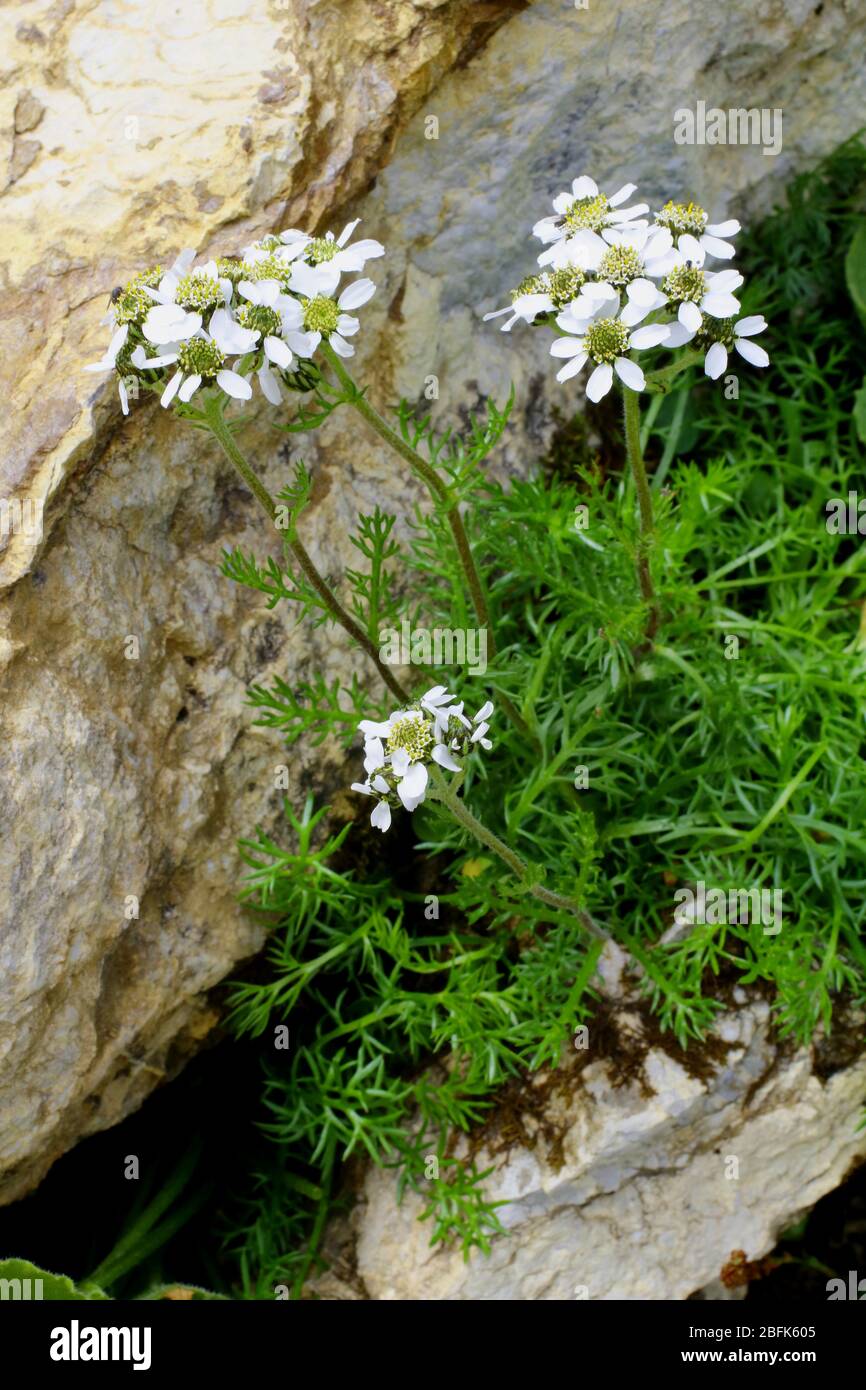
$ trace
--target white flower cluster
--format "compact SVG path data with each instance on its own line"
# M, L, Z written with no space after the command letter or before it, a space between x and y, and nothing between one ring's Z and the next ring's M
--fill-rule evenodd
M149 390L161 385L161 404L167 408L175 398L187 403L202 385L215 386L232 398L249 399L252 393L251 377L255 375L267 400L276 406L282 399L280 380L292 385L287 369L310 361L324 338L341 357L355 353L350 341L361 325L353 313L376 293L371 279L354 279L337 295L342 276L362 271L366 261L384 255L384 246L370 239L350 243L358 221L350 222L339 236L312 237L294 228L247 246L241 255L195 265L196 251L184 250L167 272L161 265L145 272L112 294L112 308L104 321L115 328L104 357L84 370L117 372L122 411L128 413L127 380L140 378Z
M562 382L592 364L586 390L589 400L598 401L611 389L615 373L632 391L645 388L644 372L628 353L660 346L675 348L691 341L705 350L705 374L715 379L724 371L732 347L750 364L764 368L770 361L765 351L749 339L766 328L765 318L755 315L736 320L741 304L734 294L744 282L735 269L707 270L707 259L731 260L735 250L729 239L741 229L735 220L710 225L706 211L694 203L667 203L648 220L649 205L640 203L624 207L637 188L628 183L608 197L590 177L582 176L553 200L554 214L536 222L532 232L546 247L537 258L542 271L525 279L513 293L511 306L485 315L486 320L508 314L502 331L509 331L516 322L555 323L566 335L555 340L550 350L554 357L567 359L556 378Z
M411 813L424 800L428 789L430 762L456 774L463 770L458 758L467 755L476 745L488 750L493 746L486 736L494 705L487 701L471 720L464 713L464 702L456 702L445 686L438 685L429 690L413 706L393 712L383 723L363 719L358 727L365 737L364 766L367 777L365 782L352 784L353 790L376 798L377 804L371 815L371 824L384 832L391 824L391 810L400 804Z

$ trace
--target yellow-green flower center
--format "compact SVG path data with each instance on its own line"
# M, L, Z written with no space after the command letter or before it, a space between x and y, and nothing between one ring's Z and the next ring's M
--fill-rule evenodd
M223 292L217 279L202 272L195 272L182 278L177 287L175 298L177 303L188 310L203 311L216 307L224 302Z
M556 308L561 309L577 297L585 281L585 274L579 269L572 267L567 267L551 272L548 277L548 290Z
M569 229L573 231L584 229L599 231L608 224L610 209L610 204L605 195L599 194L592 198L577 199L571 205L565 214L564 220Z
M585 350L597 364L610 364L627 353L629 332L626 326L619 319L602 319L590 324L584 335Z
M736 339L734 328L735 320L731 318L721 320L704 317L701 328L695 336L694 341L695 345L700 348L708 348L715 343L721 343L729 351L734 348Z
M193 338L181 344L177 363L185 375L193 374L205 377L214 377L225 363L224 355L215 342L204 338Z
M241 262L237 260L229 258L219 258L216 263L219 276L225 279L229 279L234 285L241 279L250 277L245 277L244 268Z
M662 282L662 289L669 299L676 302L690 302L699 303L707 292L706 278L702 270L689 266L685 266L677 268L669 273Z
M386 747L389 755L401 749L407 753L412 761L421 761L433 743L433 723L419 714L410 713L399 719L392 727L388 737Z
M315 265L332 260L340 249L335 238L322 237L313 239L307 246L304 255L308 262Z
M340 312L338 305L334 300L326 296L320 295L312 299L307 299L303 305L305 331L318 332L326 336L336 330Z
M273 255L262 260L254 261L245 261L242 265L243 278L252 281L258 281L268 279L274 279L284 284L288 281L292 270L292 264Z
M548 277L541 274L525 277L516 288L511 291L512 303L522 296L533 294L545 294L549 292Z
M655 216L656 224L667 228L676 235L689 234L698 237L704 232L709 217L704 209L694 202L676 203L669 201Z
M132 278L114 302L115 319L118 325L126 323L139 325L156 302L145 291L145 286L155 288L165 272L163 266L159 265Z
M238 321L244 328L259 331L263 338L267 336L278 336L282 328L282 321L280 315L273 309L267 306L245 303L239 309L237 315Z
M612 247L604 254L598 268L597 278L621 289L635 279L644 275L645 268L636 250L631 246L618 245Z

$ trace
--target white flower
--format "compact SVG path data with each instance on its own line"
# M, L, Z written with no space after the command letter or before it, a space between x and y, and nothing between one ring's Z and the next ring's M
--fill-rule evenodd
M432 762L449 771L462 772L458 756L467 754L476 743L489 751L493 744L486 737L493 706L488 700L470 721L463 712L463 702L452 703L453 698L445 686L434 686L410 709L398 710L382 722L362 720L358 728L365 735L364 768L368 778L364 783L352 783L352 789L378 799L370 823L384 832L391 824L391 807L400 804L411 813L425 800L429 783L429 767Z
M112 336L103 358L96 362L85 365L83 370L90 372L96 372L115 371L117 358L127 341L129 330L129 324L124 324L116 329ZM124 381L120 377L118 388L123 415L129 414L128 397Z
M182 309L203 314L221 304L226 305L230 302L232 293L231 280L220 275L215 261L211 260L199 268L192 269L196 251L187 248L180 254L171 268L162 276L157 287L143 285L144 293L161 306L177 306Z
M331 270L328 265L310 267L304 262L297 262L293 267L290 287L304 298L291 312L298 325L284 332L287 342L300 357L311 358L324 337L340 357L354 356L354 348L347 340L359 331L360 321L349 312L368 302L375 292L376 285L370 279L359 279L349 284L335 301L331 290L321 288L323 284L336 283L331 280L323 280L319 273Z
M131 353L131 362L138 370L149 370L177 364L177 371L171 376L160 398L161 406L168 408L176 396L182 402L187 403L203 382L210 384L214 382L229 396L236 399L250 399L251 388L247 379L225 365L227 355L247 350L237 345L247 340L238 336L247 332L232 320L226 310L217 310L211 318L212 335L200 328L190 337L182 341L164 345L168 350L150 359L141 345Z
M768 325L762 315L750 315L733 323L729 320L725 322L705 321L700 342L709 342L704 365L705 374L715 380L724 372L727 366L729 349L733 348L751 365L761 368L769 366L769 356L763 348L750 341L753 336L764 331Z
M149 311L142 325L142 330L148 341L158 346L190 338L202 327L202 314L188 311L173 302L157 304Z
M577 268L568 267L563 269L527 277L512 293L512 302L510 306L487 313L483 316L485 322L508 314L506 322L501 326L501 332L510 331L516 322L533 323L537 318L561 311L579 295L585 281L585 275Z
M620 207L636 190L636 184L625 184L614 194L608 197L600 192L594 180L586 175L573 180L570 193L562 192L553 199L554 216L541 219L533 228L533 235L544 242L553 242L573 234L579 230L590 230L596 232L631 221L640 214L648 210L646 205L639 204L625 209Z
M682 331L675 334L670 346L680 345L701 330L704 314L716 319L729 318L740 310L740 302L732 292L743 285L743 275L732 269L712 273L693 266L681 265L666 276L662 283L662 293L670 304L678 303L677 318Z
M670 201L654 215L657 226L668 229L673 235L676 247L686 260L699 267L703 265L706 257L711 256L717 259L731 259L736 251L733 245L723 239L737 234L740 230L740 223L733 219L717 224L708 224L708 215L703 208L693 202L678 204Z
M380 242L370 239L360 240L350 247L348 243L361 219L355 219L344 227L338 239L329 231L324 237L315 238L294 229L279 234L290 260L303 255L305 262L312 266L328 264L342 274L362 271L367 260L385 255L385 248Z
M595 317L588 321L579 317L572 308L557 317L556 324L570 336L556 338L550 349L552 356L569 359L557 374L557 380L564 381L578 373L589 360L595 366L587 382L586 393L590 401L597 402L609 392L613 383L614 370L624 385L635 391L644 390L645 380L643 370L625 354L630 350L643 350L657 346L666 341L670 331L668 325L660 324L650 325L630 331L622 316L611 315L609 302L602 300L597 307L597 314L608 311L609 317Z
M556 216L543 219L533 227L533 234L545 243L552 243L538 258L538 264L563 268L570 265L586 270L595 268L619 230L626 224L643 225L634 220L649 209L646 204L636 204L627 208L620 207L635 191L636 185L626 184L609 197L600 192L595 182L584 175L573 181L571 194L561 192L553 201Z
M593 271L594 279L588 280L574 307L579 317L586 310L593 311L598 300L605 298L612 300L615 296L611 291L624 292L628 301L622 311L622 321L628 326L636 326L650 313L664 306L666 299L655 282L668 274L679 264L680 258L674 247L670 232L661 228L650 228L642 224L623 228L607 248Z

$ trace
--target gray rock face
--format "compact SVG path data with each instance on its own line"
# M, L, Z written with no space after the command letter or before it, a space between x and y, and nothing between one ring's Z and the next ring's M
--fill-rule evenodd
M421 395L427 377L439 377L439 410L451 419L514 379L518 404L499 467L527 467L550 431L552 401L564 403L539 340L479 322L532 266L528 228L569 176L589 169L603 181L633 178L654 199L665 189L694 194L719 216L764 208L793 169L831 148L859 124L866 82L856 63L865 19L809 4L717 5L651 0L625 6L419 0L331 7L306 0L264 5L210 3L201 13L154 0L145 27L138 5L120 2L108 10L53 5L1 12L0 123L7 141L0 333L4 399L11 404L0 463L0 497L44 508L44 528L2 526L0 582L2 917L0 928L0 1202L23 1195L79 1136L116 1122L181 1062L217 1019L206 992L262 943L262 925L238 904L238 836L279 822L278 741L252 726L243 698L251 680L347 672L354 664L340 635L301 631L217 574L222 548L268 549L256 510L209 443L146 403L122 423L114 390L78 370L103 351L102 315L111 286L187 244L221 254L274 227L338 225L351 213L390 248L374 270L380 293L364 311L358 361L379 403ZM302 451L317 473L306 538L321 566L338 577L350 554L344 530L373 501L402 512L415 490L349 420L337 419ZM775 159L755 147L676 145L675 111L700 99L720 107L783 108L784 147ZM285 481L291 452L258 406L243 439L275 491ZM298 786L330 789L341 776L328 749L292 765Z
M636 996L621 988L622 954L607 947L601 961L608 981L602 1008L589 1026L588 1044L554 1073L540 1073L527 1085L516 1089L486 1130L458 1144L454 1156L494 1170L483 1186L487 1199L508 1203L497 1211L508 1235L494 1237L489 1257L474 1251L467 1264L459 1250L430 1249L430 1223L419 1220L425 1201L412 1193L396 1204L394 1173L369 1169L351 1217L331 1233L332 1271L317 1282L316 1293L327 1298L498 1300L680 1299L709 1287L708 1296L719 1297L743 1261L756 1262L775 1246L779 1234L866 1157L866 1134L856 1132L862 1112L866 1062L856 1044L798 1048L779 1046L768 1026L768 1005L740 991L706 1042L682 1052L669 1037L662 1038ZM857 1038L856 1019L845 1037Z

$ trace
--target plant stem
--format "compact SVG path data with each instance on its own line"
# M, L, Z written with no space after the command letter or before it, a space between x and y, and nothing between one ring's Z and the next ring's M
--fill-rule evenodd
M646 472L640 440L640 410L638 393L624 386L623 391L625 436L628 456L638 495L641 520L641 530L637 559L637 572L641 593L649 608L646 636L651 640L658 629L659 612L651 575L649 560L649 551L654 524L652 499Z
M448 522L479 625L487 632L490 656L494 660L498 652L485 589L475 562L457 502L451 502L447 487L435 470L375 409L361 390L327 341L323 340L321 350L331 365L346 395L347 402L355 408L367 423L410 467L424 482L434 502L443 509ZM517 730L535 746L537 741L523 717L508 697L500 693L499 698L502 707Z
M288 536L283 536L295 559L333 618L362 648L374 663L381 678L390 691L405 705L411 703L411 697L381 659L375 644L352 616L341 604L317 569L311 557L293 530ZM218 397L213 397L205 405L205 417L209 428L222 447L226 455L272 522L276 525L277 513L276 502L243 455L222 413L222 405Z
M458 822L501 859L521 882L525 882L531 895L549 905L574 914L589 934L600 940L611 940L609 936L593 919L590 914L571 898L555 892L532 880L529 866L502 840L486 827L450 789L436 769L433 774L435 791L434 795L450 812Z

